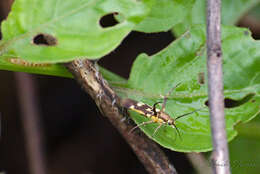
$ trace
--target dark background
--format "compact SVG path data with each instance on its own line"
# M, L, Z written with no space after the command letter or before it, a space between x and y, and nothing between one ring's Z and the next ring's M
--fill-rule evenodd
M101 115L92 99L82 90L75 80L48 76L32 75L36 85L37 96L35 96L39 105L40 115L41 134L43 135L42 144L47 163L47 173L54 174L87 174L91 173L96 174L108 173L121 174L121 173L130 174L146 173L144 168L128 145L106 118ZM0 155L0 170L5 171L9 174L28 174L30 163L28 159L28 152L26 149L26 138L23 127L23 118L21 112L21 108L18 101L21 91L18 87L15 78L15 73L6 71L0 71L0 102L1 124ZM132 63L138 54L145 52L150 55L157 52L166 46L174 39L170 32L151 34L144 34L132 31L119 47L106 57L98 62L108 69L126 78L128 77ZM176 168L179 173L191 173L193 169L183 153L177 153L164 149L167 155ZM0 0L0 20L6 18L10 8L11 0ZM259 28L250 28L256 33L254 37L259 38ZM245 26L251 26L245 20L241 20L240 25ZM110 18L106 18L103 22L108 23L112 22Z

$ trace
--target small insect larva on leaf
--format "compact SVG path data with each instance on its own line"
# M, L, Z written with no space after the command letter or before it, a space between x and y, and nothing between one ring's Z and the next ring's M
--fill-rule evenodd
M28 67L40 67L49 66L52 64L44 63L34 63L26 61L21 59L15 58L10 58L12 59L8 59L10 63L23 66Z

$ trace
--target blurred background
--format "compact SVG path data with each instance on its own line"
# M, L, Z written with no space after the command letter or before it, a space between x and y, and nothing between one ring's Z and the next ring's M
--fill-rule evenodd
M97 174L101 173L128 174L147 173L144 168L128 145L106 118L101 115L92 99L84 92L75 80L48 76L34 75L27 75L23 73L0 71L0 103L1 125L0 150L0 170L9 174L29 174L33 165L45 166L42 173L40 171L36 174ZM150 55L159 51L169 44L174 38L170 32L151 34L145 34L132 31L129 35L118 48L99 62L104 67L128 79L131 66L137 55L144 52ZM253 149L259 147L259 136L256 140L251 137L248 139L238 137L230 144L231 148L231 158L238 161L246 155L237 153L247 147ZM194 173L194 169L185 154L173 152L163 149L180 174L185 173ZM238 25L250 28L255 39L260 38L260 23L258 10L253 10L240 20ZM6 19L12 3L12 0L0 0L0 20ZM104 21L105 25L113 24L113 19L108 17ZM247 155L253 157L256 153L255 149L252 154L247 151ZM258 161L259 165L255 167L250 167L247 171L253 168L259 170L260 161ZM37 127L34 127L33 122L38 122Z

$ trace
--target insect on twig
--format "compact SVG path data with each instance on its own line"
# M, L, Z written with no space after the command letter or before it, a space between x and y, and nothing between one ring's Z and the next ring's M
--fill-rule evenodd
M163 102L157 102L153 104L153 106L140 102L130 99L124 99L122 102L122 106L130 110L132 110L146 117L151 119L151 120L139 124L132 128L129 133L133 132L136 128L149 124L154 123L159 123L159 125L155 130L153 134L153 137L159 129L164 125L168 125L175 129L180 138L181 138L179 129L176 126L175 121L178 119L191 114L198 111L202 109L203 108L198 109L188 113L178 116L175 118L171 118L170 115L165 112L165 109L166 103L172 91L180 85L180 83L179 83L170 90L166 96L164 96L164 98ZM162 107L161 110L155 107L160 103L162 103Z

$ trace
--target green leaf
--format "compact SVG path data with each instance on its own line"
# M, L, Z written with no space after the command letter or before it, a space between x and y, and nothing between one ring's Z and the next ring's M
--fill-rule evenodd
M0 69L3 70L14 71L31 73L36 74L49 75L63 77L71 78L73 77L72 75L63 65L59 64L51 64L43 63L45 64L30 63L26 62L18 57L2 56L0 56Z
M144 19L149 12L153 0L143 0L141 1L129 0L65 0L61 1L57 0L16 0L12 6L12 10L6 21L2 23L2 27L3 39L0 46L0 55L10 55L13 57L19 57L31 62L45 62L49 63L66 62L70 61L76 58L80 58L97 59L107 54L118 46L127 34L139 23ZM99 23L102 17L109 14L118 14L124 17L123 21L116 25L111 27L103 28Z
M9 56L5 57L4 56L0 57L0 68L1 70L5 70L23 72L31 73L36 74L49 75L63 77L69 78L73 78L73 75L61 64L50 64L46 63L42 64L34 63L29 63L17 57L10 58L12 57ZM126 86L123 84L127 84L127 80L111 72L100 66L99 67L99 71L108 82L112 85L117 85Z
M109 82L109 84L116 86L115 85L119 86L117 85L127 84L127 80L123 78L118 75L113 73L114 72L111 72L108 70L100 66L99 65L99 70L104 78L105 79Z
M153 32L159 32L166 31L170 30L173 26L181 22L185 19L192 7L195 1L196 0L185 0L179 1L181 0L156 0L155 6L154 4L149 15L139 24L134 28L137 31L150 33Z
M160 95L166 95L176 84L181 83L168 98L166 106L166 112L173 118L183 114L188 113L200 108L203 108L208 99L207 93L206 46L205 26L196 26L159 53L152 56L148 56L144 54L139 55L133 65L127 87L145 93L154 95L143 96L129 95L130 98L152 105L156 102L162 101L162 98L154 97ZM248 30L234 27L224 27L222 31L224 82L224 91L226 106L225 111L228 140L233 139L237 133L233 127L239 122L247 122L259 113L260 99L260 42L252 39ZM159 129L156 135L152 136L158 124L153 124L140 127L147 135L164 147L177 151L189 152L193 151L198 152L212 150L208 108L207 107L188 116L176 120L176 124L181 134L181 138L177 135L176 130L169 126L165 126ZM134 112L131 112L131 116L137 124L147 121L149 119Z
M248 1L242 0L224 0L222 4L223 4L222 9L222 24L228 25L232 25L236 24L241 17L256 5L260 2L260 0L246 0Z
M230 159L230 164L232 173L239 174L249 173L252 174L256 174L259 172L260 168L259 164L260 158L260 151L259 147L260 145L260 120L258 116L256 119L249 123L237 126L236 128L238 129L239 136L234 139L229 145Z
M258 3L260 2L260 0L223 0L222 2L221 23L225 25L234 25L240 18L242 16L250 9ZM192 25L197 24L205 24L206 22L206 0L196 0L196 1L192 9L184 20L180 23L174 27L174 33L178 36L179 36L190 28Z
M259 148L260 144L260 138L254 139L246 137L238 136L235 140L231 142L229 146L230 156L230 162L231 172L237 174L243 174L247 173L254 174L258 174L260 169L259 163L260 159L260 152Z
M247 15L249 15L252 19L252 17L257 20L259 21L260 15L260 3L258 3L258 5L254 7L254 8L249 11Z

